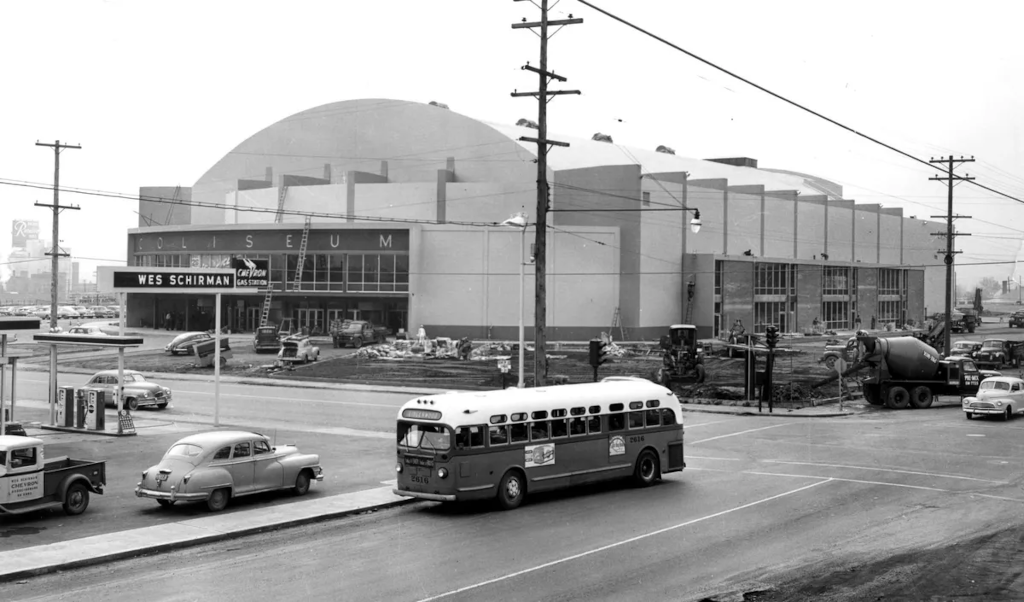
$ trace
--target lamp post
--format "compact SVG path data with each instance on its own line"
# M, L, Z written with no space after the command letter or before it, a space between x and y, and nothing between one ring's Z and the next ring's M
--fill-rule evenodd
M518 382L517 387L521 389L525 386L524 375L524 358L525 354L524 333L524 295L525 263L524 259L525 251L525 238L528 225L528 215L523 212L518 212L500 224L504 226L521 228L521 241L519 261L520 270L519 303L519 319L518 323L519 337Z

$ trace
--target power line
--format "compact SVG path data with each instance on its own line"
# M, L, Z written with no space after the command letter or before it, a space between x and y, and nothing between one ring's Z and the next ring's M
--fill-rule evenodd
M874 143L911 160L935 169L931 163L844 124L797 102L785 97L677 45L623 18L613 14L595 5L587 0L577 0L581 3L607 16L692 58L755 88L769 95L864 139ZM1024 200L1020 198L984 185L972 180L970 183L985 190L1023 204ZM952 175L951 171L946 174Z

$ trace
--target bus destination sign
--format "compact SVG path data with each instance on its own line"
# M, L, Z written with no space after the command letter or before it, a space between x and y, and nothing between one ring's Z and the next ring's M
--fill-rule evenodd
M235 287L236 273L206 272L191 269L173 273L157 273L142 271L118 270L113 273L113 284L116 289L126 288L137 289L222 289Z
M409 408L411 409L405 409L402 414L404 418L426 420L440 420L442 413L439 411L431 410L415 409Z

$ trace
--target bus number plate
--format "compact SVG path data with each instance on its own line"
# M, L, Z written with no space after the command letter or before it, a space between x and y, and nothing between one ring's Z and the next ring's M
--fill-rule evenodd
M429 477L425 476L411 476L411 482L421 484L429 484Z
M642 435L640 436L630 436L629 439L629 443L639 443L644 442L644 436Z

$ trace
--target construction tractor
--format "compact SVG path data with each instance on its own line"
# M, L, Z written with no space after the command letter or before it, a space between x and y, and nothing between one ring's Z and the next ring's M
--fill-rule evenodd
M676 324L669 327L669 334L661 336L660 345L663 351L663 365L656 371L655 380L662 385L667 387L674 383L703 383L706 376L703 354L703 346L698 343L696 326L680 324Z

